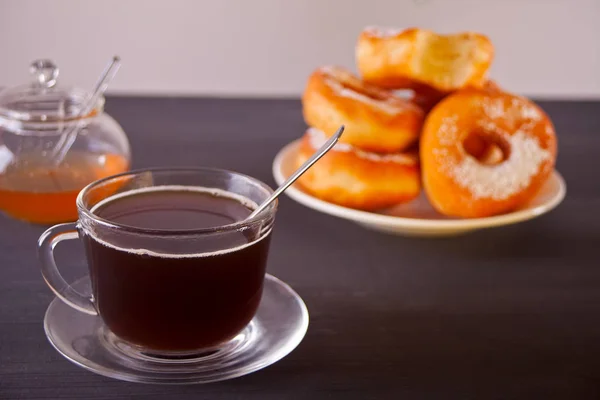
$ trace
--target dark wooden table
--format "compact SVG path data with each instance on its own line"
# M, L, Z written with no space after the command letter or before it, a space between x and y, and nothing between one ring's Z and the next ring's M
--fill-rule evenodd
M127 383L105 378L86 371L64 359L48 344L41 325L44 313L53 296L41 278L36 257L36 241L44 227L28 225L0 216L0 399L262 399L467 399L600 398L600 178L600 102L541 102L556 124L560 139L558 169L568 182L567 198L554 212L529 222L451 239L409 239L371 232L349 222L323 215L282 198L268 271L291 284L305 300L312 318L306 338L292 354L269 368L235 380L202 386L171 387ZM278 149L304 131L299 101L265 100L161 99L110 98L107 109L124 127L131 138L135 167L175 165L225 167L253 175L273 185L271 162ZM82 252L76 249L68 253L68 273L77 278L85 273Z

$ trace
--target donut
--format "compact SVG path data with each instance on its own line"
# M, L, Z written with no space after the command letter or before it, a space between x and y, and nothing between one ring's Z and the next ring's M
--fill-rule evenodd
M307 192L322 200L342 206L359 210L372 211L412 200L420 194L420 174L418 162L418 156L417 152L407 153L379 154L360 150L350 145L338 142L334 147L299 178L297 182ZM312 156L317 149L321 147L327 138L323 132L314 128L309 128L303 137L296 158L296 166L299 166Z
M466 87L482 87L487 80L488 71L494 57L494 49L490 40L484 35L472 32L466 32L448 35L440 35L431 31L413 28L405 30L384 30L376 28L367 28L360 33L356 47L356 64L364 81L385 88L392 89L424 84L445 94Z
M551 174L556 160L557 143L554 127L548 116L536 105L526 98L492 89L467 89L450 94L430 111L424 126L420 143L420 153L423 183L426 194L434 208L443 214L456 217L471 218L492 216L511 211L532 199Z
M308 125L328 134L333 134L341 125L345 125L345 131L341 141L368 151L387 153L392 153L404 150L417 141L424 118L424 113L419 107L407 100L394 96L391 92L366 84L350 72L340 67L322 67L313 72L309 78L302 99L304 119Z
M393 93L399 97L408 99L413 103L417 105L426 113L427 113L438 103L450 93L443 93L428 86L420 84L415 84L414 82L404 88L397 88L393 90ZM482 88L493 91L500 91L502 90L496 82L492 80L488 80L483 84Z
M495 81L490 79L483 84L482 88L487 90L490 91L499 91L497 92L503 91L499 84Z
M421 108L426 114L440 101L447 95L447 93L443 93L426 85L413 83L405 85L407 87L397 87L392 91L396 96L407 99Z

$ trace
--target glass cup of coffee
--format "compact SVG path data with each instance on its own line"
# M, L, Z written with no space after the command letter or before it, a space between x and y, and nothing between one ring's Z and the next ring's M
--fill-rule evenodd
M85 313L99 316L110 332L129 346L156 354L188 354L217 347L231 340L246 327L255 315L261 299L270 239L277 207L276 201L254 218L246 219L254 209L273 192L267 185L249 176L219 169L196 168L192 169L152 169L121 174L94 182L81 191L77 198L78 222L53 226L40 237L39 248L43 276L51 289L67 304ZM58 243L69 238L83 241L88 264L92 295L87 296L76 291L61 276L54 259L53 250Z

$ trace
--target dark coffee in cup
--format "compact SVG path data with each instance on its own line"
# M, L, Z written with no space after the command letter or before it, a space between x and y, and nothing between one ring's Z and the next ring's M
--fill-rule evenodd
M240 332L253 318L261 299L270 235L256 230L242 230L219 235L219 228L245 219L256 205L241 197L225 191L185 186L158 186L126 192L103 200L91 210L94 215L115 224L136 229L136 235L131 238L121 232L113 237L107 232L102 238L86 230L79 231L85 243L93 289L94 304L108 328L117 336L131 343L146 348L164 351L184 351L211 347L230 339ZM210 240L194 241L194 235L188 232L204 228L214 228L213 236L218 238L218 250ZM150 241L155 244L152 251L141 248L134 241ZM147 232L148 237L139 234L140 229ZM180 252L178 246L186 249Z

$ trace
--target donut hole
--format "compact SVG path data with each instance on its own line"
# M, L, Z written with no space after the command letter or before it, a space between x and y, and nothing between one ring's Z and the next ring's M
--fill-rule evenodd
M322 71L324 83L331 88L336 96L344 98L348 98L358 102L360 106L367 105L382 111L387 114L394 115L401 111L401 107L405 103L400 103L401 100L392 96L391 92L379 88L362 81L362 80L351 73L342 69L323 68Z
M466 153L477 160L482 164L487 165L497 165L507 160L510 155L510 146L507 140L498 134L493 132L479 131L475 131L468 134L462 142L462 146Z
M338 96L354 99L362 105L368 105L391 115L399 113L399 104L390 93L365 83L355 77L347 76L342 76L335 80L331 78L327 80L328 85L336 92Z
M377 88L371 87L367 85L360 81L352 79L347 79L345 80L341 80L340 83L343 88L347 90L350 90L376 101L384 101L388 100L389 96L387 93L382 91Z
M389 93L376 87L366 83L348 71L338 68L324 68L323 72L329 85L341 92L353 92L358 95L369 98L375 101L386 101L389 97Z

